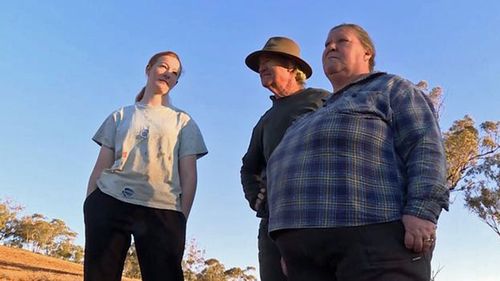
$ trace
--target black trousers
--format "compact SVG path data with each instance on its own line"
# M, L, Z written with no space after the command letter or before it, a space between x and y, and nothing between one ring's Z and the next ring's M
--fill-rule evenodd
M178 281L184 281L181 265L185 241L186 220L183 214L179 212L152 208L126 203L105 194L98 189L87 197L84 204L85 236L84 281L120 281L127 252L131 243L131 238L133 234L143 281L169 280Z
M289 281L429 281L431 273L431 260L432 252L422 253L416 253L404 247L404 227L401 221L356 227L303 229L278 231L273 234L287 265Z
M287 277L283 274L280 261L281 257L280 251L274 241L269 237L268 232L268 219L262 218L259 227L258 239L259 259L260 281L287 281Z

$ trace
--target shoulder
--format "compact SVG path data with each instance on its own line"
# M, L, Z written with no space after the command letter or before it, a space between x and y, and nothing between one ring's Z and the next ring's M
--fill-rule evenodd
M410 89L408 88L414 89L412 88L417 89L414 83L413 83L407 79L404 78L395 74L386 73L382 73L374 79L374 83L384 84L391 88L395 87L401 89Z
M403 110L407 110L406 107L411 106L422 106L426 107L429 106L434 112L434 106L428 95L422 89L418 87L412 82L407 79L401 77L397 75L391 74L386 74L384 78L385 80L383 90L389 97L393 106L393 108L397 108L399 106L403 108Z
M179 108L173 105L167 105L169 106L165 106L165 110L169 111L178 115L186 116L190 116L186 111Z
M163 114L167 114L171 119L173 115L178 122L180 122L184 123L189 121L192 120L192 117L185 111L177 107L172 105L168 105L168 106L163 107L162 112Z
M310 88L307 88L303 91L310 95L315 95L323 97L329 96L331 93L329 91L322 89L318 88L314 88L308 87Z
M408 80L397 75L383 72L375 72L361 81L360 85L364 90L379 91L386 94L390 96L399 95L403 93L414 92L422 92L415 84Z
M323 103L331 97L331 93L330 92L323 89L317 88L306 88L304 91L305 95L304 95L309 102L322 103Z
M127 105L114 110L109 116L116 120L120 120L126 117L131 115L135 112L136 108L135 105Z
M189 130L193 129L195 130L199 130L199 128L196 122L192 116L187 112L186 111L172 105L170 105L166 107L166 109L175 114L177 123L180 127L181 130Z

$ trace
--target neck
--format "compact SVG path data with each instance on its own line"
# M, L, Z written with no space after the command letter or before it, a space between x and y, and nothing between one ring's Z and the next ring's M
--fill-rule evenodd
M144 95L140 102L147 105L154 106L158 106L163 105L165 106L169 104L168 93L168 92L164 94L160 93L157 93L147 87L146 87Z
M334 93L336 93L344 88L353 82L359 79L364 76L368 75L369 73L368 71L367 73L363 73L355 74L347 77L341 76L343 77L330 77L329 79L333 87L334 91Z
M287 87L280 89L275 89L277 90L270 89L273 93L274 95L277 99L286 97L294 95L298 93L304 89L305 88L301 85L297 83L295 83L287 85Z

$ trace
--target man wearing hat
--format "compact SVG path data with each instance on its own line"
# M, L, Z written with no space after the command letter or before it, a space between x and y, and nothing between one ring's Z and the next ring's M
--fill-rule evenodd
M268 236L268 212L266 198L266 178L265 173L268 159L275 148L279 143L288 127L301 115L313 111L322 106L324 101L329 97L329 93L325 90L310 88L305 88L305 82L312 74L312 70L308 63L301 59L299 46L291 39L284 37L272 37L267 41L262 50L256 51L247 56L245 62L248 67L259 74L263 86L273 93L271 97L272 107L264 113L254 128L248 149L242 160L243 164L241 168L241 180L245 196L251 207L261 219L258 238L260 276L262 281L272 281L287 280L282 272L280 263L281 255L276 245Z

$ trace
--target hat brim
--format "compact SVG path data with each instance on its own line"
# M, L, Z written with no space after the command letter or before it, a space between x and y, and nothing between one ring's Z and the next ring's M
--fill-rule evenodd
M309 64L300 58L286 53L274 51L260 50L252 53L247 56L245 60L246 65L252 70L258 73L259 71L259 60L260 56L266 54L266 55L279 56L287 58L291 60L296 63L299 69L305 73L307 79L312 75L312 69Z

